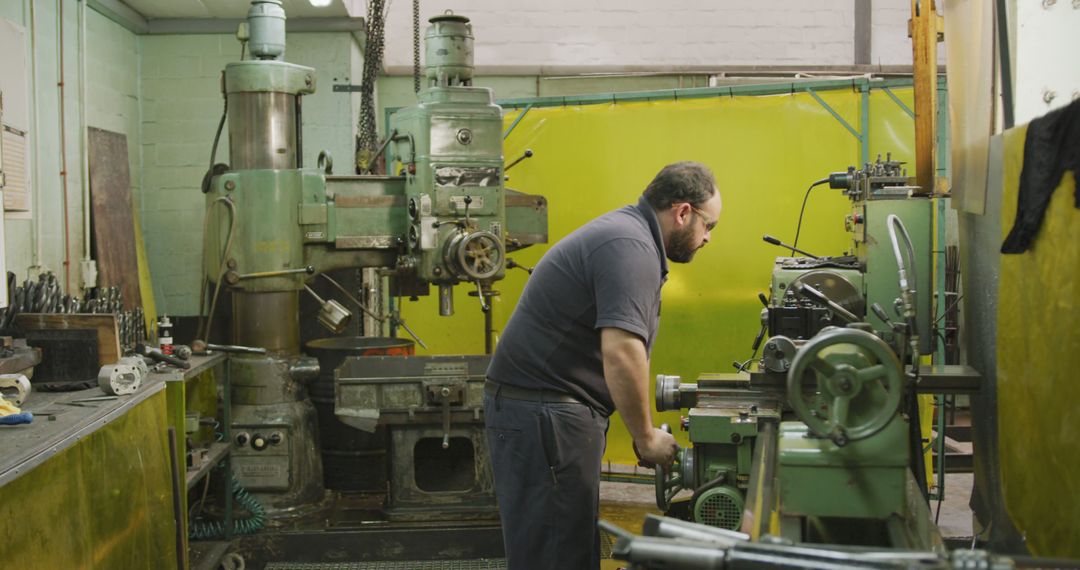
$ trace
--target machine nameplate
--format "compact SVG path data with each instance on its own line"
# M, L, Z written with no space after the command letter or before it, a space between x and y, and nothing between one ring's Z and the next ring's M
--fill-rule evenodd
M305 232L305 239L312 240L320 240L325 239L325 233L321 231L315 231L311 232Z
M430 362L425 364L424 373L425 376L464 376L468 375L468 362Z
M407 206L407 199L403 196L361 196L339 195L335 199L335 206L339 208L380 208L403 207Z
M335 247L343 249L384 249L396 247L398 239L396 236L344 236L336 238Z
M508 192L505 197L505 203L507 207L527 207L531 208L542 209L546 207L546 200L542 196Z
M479 209L484 207L484 196L469 196L471 200L470 204L466 204L466 195L455 195L449 197L449 201L457 210L464 210L467 206L471 209Z
M289 459L288 455L278 456L268 456L262 457L247 455L243 455L233 459L233 468L236 472L238 478L246 488L254 490L285 490L289 488Z

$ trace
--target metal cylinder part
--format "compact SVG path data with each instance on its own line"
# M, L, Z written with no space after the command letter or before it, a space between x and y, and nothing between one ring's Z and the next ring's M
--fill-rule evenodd
M308 383L316 379L319 375L321 370L318 359L309 357L301 357L292 362L289 367L289 374L292 379L298 382L304 383Z
M321 305L317 318L320 325L335 334L339 334L343 332L353 316L351 312L335 300L328 300Z
M145 359L141 356L127 356L119 359L119 363L128 365L134 367L143 379L149 374L149 367Z
M233 291L233 340L239 345L264 348L271 352L288 355L299 354L298 291L262 292L253 293Z
M98 379L99 387L108 394L113 395L125 395L134 393L141 386L142 378L134 366L118 363L104 366L99 370Z
M292 359L269 356L261 357L257 356L239 355L229 359L228 363L232 388L233 405L267 405L299 401L306 398L305 384L294 380L290 373Z
M681 397L681 377L677 375L670 375L658 374L656 378L655 389L655 404L658 412L674 410L678 410L682 408ZM688 385L691 391L696 391L696 385Z
M439 312L440 316L452 316L454 312L453 291L453 286L446 284L439 284Z
M473 75L473 45L474 39L468 17L448 13L433 17L429 20L431 24L425 34L425 74L431 85L438 86L470 85Z
M253 0L247 16L250 37L249 42L249 48L252 55L259 59L277 59L285 53L285 23L286 17L281 0Z
M769 338L766 342L762 356L762 364L764 368L772 372L785 373L790 369L791 363L795 356L800 345L804 343L803 341L796 341L782 335L778 335Z
M227 95L229 112L230 167L235 170L276 169L293 169L297 167L296 143L297 125L295 111L296 95L280 92L232 92Z
M21 406L25 399L31 392L31 385L29 380L25 375L19 374L4 374L0 376L0 398L6 399L10 401L16 406Z

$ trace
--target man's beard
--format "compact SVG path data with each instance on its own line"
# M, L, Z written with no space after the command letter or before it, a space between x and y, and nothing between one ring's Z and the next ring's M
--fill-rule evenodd
M670 261L678 263L687 263L691 261L695 254L698 248L694 246L694 234L693 227L688 226L684 230L676 231L671 234L670 241L667 245L666 252L666 256Z

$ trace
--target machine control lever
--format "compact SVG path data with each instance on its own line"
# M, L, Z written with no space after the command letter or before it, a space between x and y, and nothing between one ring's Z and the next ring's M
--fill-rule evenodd
M137 345L135 350L137 354L147 356L159 362L164 362L183 369L187 369L191 367L191 363L187 361L171 356L163 354L160 350L151 348L141 344Z
M465 386L452 383L450 384L441 384L427 385L426 390L429 404L436 404L440 406L441 410L443 432L442 449L448 449L450 444L450 433L451 405L462 406L465 401Z
M443 432L442 449L449 449L450 414L450 388L445 386L440 389L439 394L442 405L442 418Z
M216 351L249 354L265 355L268 351L264 348L258 347L252 347L236 345L227 345L208 343L199 339L192 341L192 349L194 354L203 354L209 351Z
M535 268L528 266L518 263L512 259L508 258L507 257L506 266L507 269L515 269L513 268L521 269L525 271L531 275Z
M814 259L819 259L821 258L806 251L784 243L772 236L765 234L762 239L767 243L789 249L793 252L797 252L807 257Z
M534 153L531 149L526 149L523 154L508 165L504 169L504 173L507 172L516 165L526 159L532 157Z
M894 331L903 329L904 325L891 320L879 303L872 303L871 308L875 315Z
M284 276L298 274L315 274L315 268L309 265L305 267L294 269L274 271L259 272L235 275L235 280L242 280L260 278L264 278Z

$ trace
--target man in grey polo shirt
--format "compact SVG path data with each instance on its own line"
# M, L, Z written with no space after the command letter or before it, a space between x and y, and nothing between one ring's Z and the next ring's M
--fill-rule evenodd
M531 276L493 356L485 389L485 423L510 570L558 568L591 569L599 568L599 474L610 414L618 409L643 462L670 466L677 446L673 436L652 426L649 401L649 356L658 328L662 286L668 273L667 261L686 263L708 242L721 210L721 200L711 171L700 163L682 162L665 166L648 185L638 203L601 216L562 239L545 254Z

